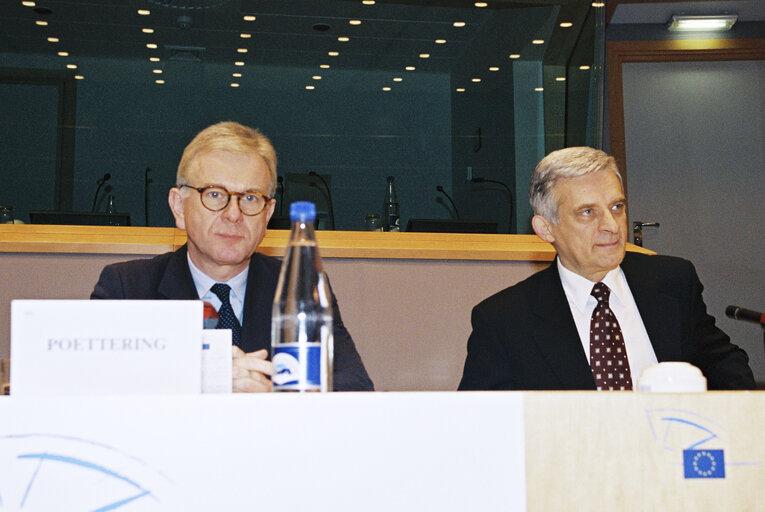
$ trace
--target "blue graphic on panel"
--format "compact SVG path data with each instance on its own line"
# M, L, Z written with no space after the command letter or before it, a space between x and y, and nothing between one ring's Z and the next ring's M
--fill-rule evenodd
M685 478L725 478L725 467L724 454L723 450L701 450L689 449L683 451L684 469Z

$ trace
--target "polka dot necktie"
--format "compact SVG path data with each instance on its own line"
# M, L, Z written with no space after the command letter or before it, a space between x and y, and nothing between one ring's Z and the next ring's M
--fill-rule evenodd
M216 283L211 287L211 291L221 300L221 306L218 311L219 319L216 329L231 329L232 333L232 343L237 346L240 346L241 336L241 327L239 322L235 315L229 299L231 287L222 283Z
M632 390L632 380L625 345L619 323L609 306L610 289L603 282L599 282L594 285L591 295L595 297L598 302L592 314L590 336L590 365L595 381L598 390Z

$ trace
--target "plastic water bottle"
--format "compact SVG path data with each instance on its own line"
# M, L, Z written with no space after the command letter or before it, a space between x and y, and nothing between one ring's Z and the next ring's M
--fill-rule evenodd
M399 206L394 185L394 176L388 176L385 198L383 205L383 231L400 231L399 216Z
M273 304L272 321L272 360L274 364L273 391L332 391L333 345L333 324L330 292L319 255L314 230L316 211L315 203L305 202L293 202L290 207L290 216L292 224L290 239L282 265Z

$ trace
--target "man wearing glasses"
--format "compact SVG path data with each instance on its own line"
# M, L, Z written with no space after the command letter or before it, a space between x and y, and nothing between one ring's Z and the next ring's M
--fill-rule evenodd
M273 365L269 360L271 341L271 309L280 270L280 260L254 252L265 236L268 222L273 214L276 202L273 196L276 186L276 153L269 140L258 131L233 122L222 122L202 130L184 150L177 172L177 186L170 189L168 200L178 228L186 231L188 243L176 251L152 258L112 264L104 268L92 294L91 299L201 299L212 304L218 312L221 320L231 324L233 343L233 389L239 392L255 392L270 391ZM373 390L373 385L342 321L333 295L334 327L334 390Z

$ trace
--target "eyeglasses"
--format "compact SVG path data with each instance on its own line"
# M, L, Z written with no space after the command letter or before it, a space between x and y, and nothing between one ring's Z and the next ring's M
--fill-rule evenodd
M243 215L252 216L258 215L272 198L269 197L257 191L248 191L241 193L235 192L231 192L220 186L195 187L185 184L181 184L177 188L189 188L199 192L201 201L204 207L209 210L215 212L225 209L228 205L232 196L238 197L238 206Z

